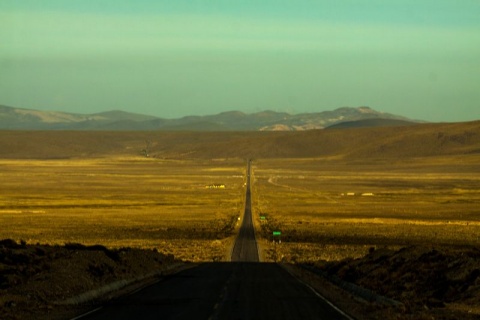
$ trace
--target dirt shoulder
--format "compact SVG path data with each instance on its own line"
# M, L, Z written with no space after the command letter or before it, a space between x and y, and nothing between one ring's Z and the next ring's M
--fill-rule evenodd
M113 293L118 294L156 281L164 275L187 265L177 260L171 255L166 255L153 250L145 250L126 248L115 250L110 250L100 245L92 246L85 246L78 244L68 244L64 246L34 245L28 245L10 240L0 240L0 319L64 319L81 313L85 308L89 308L101 299L111 298Z
M313 285L317 283L324 284L323 288L330 286L335 283L334 289L320 292L346 306L348 312L349 303L353 306L351 313L358 319L373 319L377 318L390 319L480 319L480 251L478 247L413 246L397 250L382 249L372 250L365 257L334 262L319 262L306 266L309 271L303 268L298 272L305 281ZM374 296L362 294L366 288ZM381 302L378 296L386 298L387 302ZM348 296L352 297L355 302L350 302ZM394 304L389 301L395 301L401 304ZM339 295L347 298L336 298ZM340 290L339 286L346 288ZM322 284L315 287L321 288Z

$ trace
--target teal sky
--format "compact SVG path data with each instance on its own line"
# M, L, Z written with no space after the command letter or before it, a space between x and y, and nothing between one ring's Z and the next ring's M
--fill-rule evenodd
M480 119L480 1L474 0L328 0L202 0L151 1L143 0L0 0L0 104L17 107L83 113L93 113L116 109L171 118L194 114L201 115L233 110L254 112L268 109L293 113L318 112L345 106L369 106L377 110L429 121L464 121Z

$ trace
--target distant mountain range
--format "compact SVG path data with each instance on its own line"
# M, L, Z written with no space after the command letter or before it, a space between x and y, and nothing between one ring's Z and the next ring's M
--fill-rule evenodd
M188 116L176 119L166 119L153 116L132 113L121 111L113 111L91 114L83 114L49 111L43 111L9 107L0 105L0 129L21 130L94 130L117 131L149 131L153 130L174 131L303 131L313 129L356 127L400 126L409 125L418 122L401 116L377 111L367 107L359 107L355 108L345 107L334 110L315 113L306 113L294 115L282 112L266 111L249 114L237 111L224 112L215 115L199 116Z

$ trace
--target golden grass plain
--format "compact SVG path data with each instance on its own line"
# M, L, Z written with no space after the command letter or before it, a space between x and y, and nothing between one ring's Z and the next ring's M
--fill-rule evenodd
M264 259L268 261L279 260L291 262L310 262L318 260L337 260L360 257L366 254L371 247L383 247L398 248L411 245L429 245L478 246L480 242L480 155L475 155L450 156L398 159L346 160L331 158L289 159L264 159L253 162L252 206L255 222L261 233ZM271 242L273 230L281 231L281 244ZM266 216L262 222L260 216Z
M88 245L100 244L113 248L124 247L155 248L164 253L174 254L176 258L195 261L225 260L235 225L244 208L245 161L237 159L227 160L164 160L136 157L117 157L112 158L48 160L0 160L0 239L8 238L34 243L51 244L80 243ZM225 184L226 189L209 189L205 187L214 184Z
M239 159L217 160L171 160L137 157L114 157L109 158L34 160L0 160L0 237L35 243L60 244L78 242L87 245L100 244L113 248L124 247L153 248L181 259L196 261L228 260L228 251L233 239L235 225L244 208L246 161ZM257 159L252 162L252 205L262 257L265 261L280 260L295 262L339 259L364 256L371 247L398 248L415 244L480 245L480 155L463 155L400 159L343 160L336 157L296 159ZM282 232L282 244L272 244L272 233L275 229ZM207 189L211 184L226 184L226 189ZM262 215L267 217L266 222L259 221Z

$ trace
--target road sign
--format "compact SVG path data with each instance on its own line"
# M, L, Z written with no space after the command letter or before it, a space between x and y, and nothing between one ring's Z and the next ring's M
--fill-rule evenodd
M279 231L273 231L273 236L280 236L281 234L281 232Z
M260 220L265 220L267 218L264 216L260 216Z

